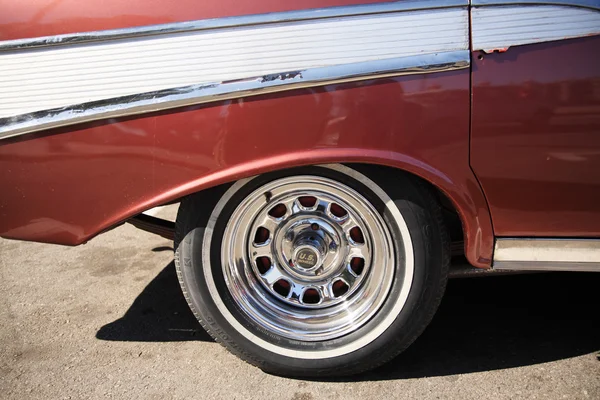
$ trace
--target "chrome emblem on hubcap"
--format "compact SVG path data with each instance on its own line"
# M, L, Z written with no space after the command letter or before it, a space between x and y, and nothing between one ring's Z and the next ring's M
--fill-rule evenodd
M310 270L318 266L319 257L317 251L311 247L300 247L295 251L293 263L298 266L305 269Z

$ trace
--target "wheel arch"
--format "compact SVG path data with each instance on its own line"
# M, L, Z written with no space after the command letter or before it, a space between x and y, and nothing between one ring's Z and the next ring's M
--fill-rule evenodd
M388 151L357 149L319 149L308 151L300 151L272 157L267 157L231 166L209 173L160 193L156 193L145 200L126 209L103 221L102 225L92 231L100 232L108 229L122 221L151 208L173 202L187 195L252 176L272 171L301 166L336 163L376 165L385 168L388 172L399 171L409 173L421 179L440 195L447 199L460 219L464 237L465 255L472 265L487 269L490 265L494 239L489 212L483 195L472 174L463 177L460 181L452 178L441 171L412 157L404 154Z

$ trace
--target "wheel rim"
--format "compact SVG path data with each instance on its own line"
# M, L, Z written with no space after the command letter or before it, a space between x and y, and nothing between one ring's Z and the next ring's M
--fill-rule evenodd
M311 341L331 340L349 334L370 320L382 306L391 288L394 275L394 249L388 227L370 202L350 187L334 180L318 176L295 176L276 180L261 187L246 197L234 211L224 233L221 253L223 272L230 292L235 303L252 321L268 332L294 340Z

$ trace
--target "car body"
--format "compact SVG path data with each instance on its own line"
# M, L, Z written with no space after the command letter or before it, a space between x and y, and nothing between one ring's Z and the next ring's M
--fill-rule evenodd
M336 163L384 166L385 175L402 171L425 181L460 220L464 255L472 266L484 269L517 269L600 270L600 2L596 0L438 0L386 2L364 0L256 1L118 1L54 2L43 0L1 6L11 10L0 17L0 237L77 246L144 211L220 185L291 168Z

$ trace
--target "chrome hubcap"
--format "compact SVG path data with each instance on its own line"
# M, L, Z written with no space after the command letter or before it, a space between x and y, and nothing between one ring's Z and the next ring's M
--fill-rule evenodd
M326 194L310 192L311 196L298 196L292 192L272 208L266 207L259 214L252 229L256 231L254 241L249 243L248 253L253 256L255 272L266 289L279 297L286 302L300 307L313 308L336 304L346 300L360 284L367 273L364 269L364 265L369 265L370 255L370 242L366 243L363 235L359 242L352 239L349 231L358 232L366 229L359 217L346 210L347 205ZM273 217L272 209L278 207L285 215L278 217ZM265 226L272 226L273 232L269 231L269 238L261 242L266 237ZM337 212L339 216L333 215L332 208ZM280 222L277 228L271 224ZM269 240L272 232L273 239Z
M349 187L331 179L315 176L300 176L276 180L255 191L243 201L234 212L224 234L222 252L223 267L230 291L235 301L248 316L266 330L289 338L303 340L327 340L345 335L367 322L382 305L390 288L393 277L393 247L387 227L379 214L365 198Z

